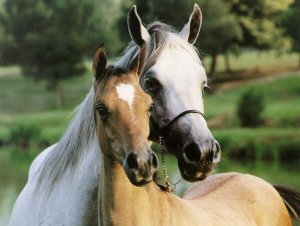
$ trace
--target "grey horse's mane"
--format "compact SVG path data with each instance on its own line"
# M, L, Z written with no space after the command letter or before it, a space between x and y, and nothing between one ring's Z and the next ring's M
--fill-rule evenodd
M95 161L100 161L100 153L94 118L94 112L93 103L94 91L92 87L83 102L78 106L72 121L69 125L67 130L60 140L47 155L44 159L37 173L39 183L41 187L45 187L50 189L57 179L66 171L70 172L70 175L75 174L79 164L83 157L88 152L93 152ZM157 60L165 48L177 48L191 55L194 60L201 64L197 51L191 44L179 37L177 32L169 26L160 22L155 22L150 24L147 29L151 37L150 43L147 43L147 51L144 72L146 72ZM138 54L139 49L132 41L115 64L115 67L128 68L132 59Z

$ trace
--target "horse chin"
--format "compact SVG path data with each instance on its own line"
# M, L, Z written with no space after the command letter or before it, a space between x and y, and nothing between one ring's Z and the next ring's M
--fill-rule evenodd
M205 180L210 174L204 173L199 172L197 175L191 175L187 173L184 171L182 171L181 174L183 179L190 182L193 182Z
M138 187L142 187L150 183L151 181L152 183L152 179L140 179L128 177L130 182L131 182L131 184Z
M192 182L201 181L206 179L213 171L215 164L206 165L202 166L201 162L198 164L189 164L184 162L184 160L178 160L178 165L182 178L187 181Z
M151 181L152 183L153 177L141 178L143 177L137 176L136 175L129 171L125 170L127 177L132 185L139 187L145 186L146 185L150 183Z
M134 186L141 187L142 187L150 183L151 182L153 181L151 180L147 180L143 179L140 181L131 181L131 182Z

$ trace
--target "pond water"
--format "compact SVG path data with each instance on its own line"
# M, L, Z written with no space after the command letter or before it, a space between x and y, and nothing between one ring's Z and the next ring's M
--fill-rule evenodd
M0 150L0 226L6 226L14 203L16 199L26 182L27 178L28 169L32 160L29 158L16 156L6 151ZM299 165L289 164L288 166L275 163L244 163L230 161L224 157L221 163L216 170L218 172L224 172L233 171L253 174L263 178L272 183L288 185L300 191L300 169ZM173 182L180 180L179 171L177 170L176 161L172 158L167 158L167 165ZM189 183L181 182L177 186L176 191L179 195L184 192L185 188L189 186Z

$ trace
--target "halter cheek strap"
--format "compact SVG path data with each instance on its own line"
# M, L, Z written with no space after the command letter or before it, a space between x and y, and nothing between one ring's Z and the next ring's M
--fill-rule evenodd
M205 118L203 114L204 113L199 112L201 111L195 110L187 110L183 112L178 115L174 118L165 126L161 128L160 127L160 132L163 134L167 132L168 128L172 126L170 125L172 125L180 118L186 115L187 114L194 113L199 114L204 118Z
M153 120L150 120L150 122L152 126L156 131L157 132L159 137L164 137L164 136L167 132L170 127L179 119L187 114L193 113L200 114L205 120L204 114L201 112L197 110L187 110L185 111L184 111L175 117L165 125L166 126L161 127L156 123L153 122Z

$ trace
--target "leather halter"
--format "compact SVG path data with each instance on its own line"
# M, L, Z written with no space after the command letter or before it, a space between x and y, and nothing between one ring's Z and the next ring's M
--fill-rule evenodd
M188 110L184 111L175 117L170 121L163 127L159 127L156 123L154 125L153 120L150 120L150 121L154 128L158 133L158 135L164 137L164 133L165 135L170 126L174 124L178 119L186 115L187 114L193 113L200 114L205 120L204 114L201 112L197 110Z
M163 135L167 133L167 131L171 125L172 125L180 118L186 115L187 114L193 113L200 114L205 120L204 114L197 110L186 110L178 115L170 121L164 127L160 127L151 120L150 121L150 122L152 126L158 133L159 142L161 155L162 155L162 163L163 171L164 175L165 185L160 184L158 177L155 177L154 180L158 187L160 187L163 191L170 192L174 191L176 188L176 186L181 180L175 183L170 182L169 176L168 176L166 164L164 156L164 152L168 149L165 147Z

